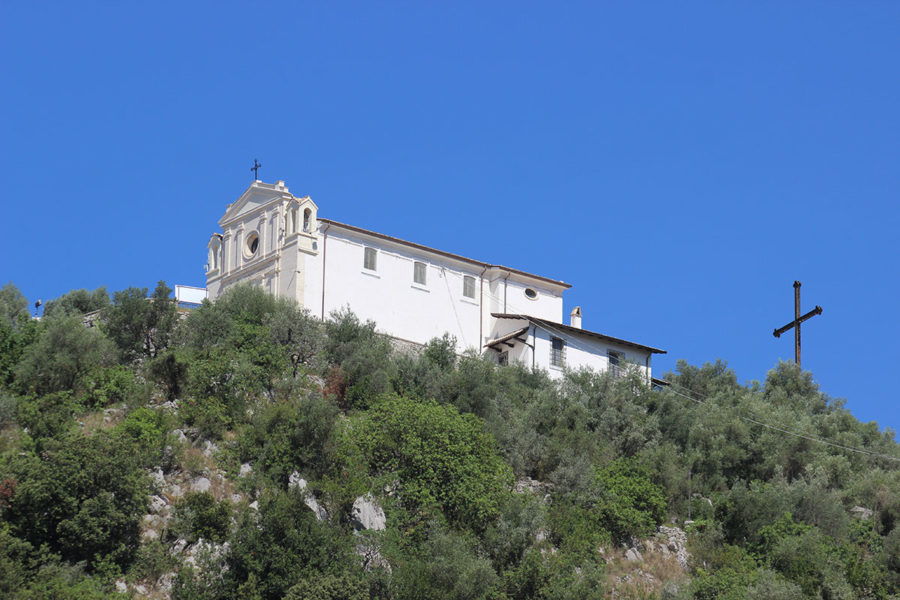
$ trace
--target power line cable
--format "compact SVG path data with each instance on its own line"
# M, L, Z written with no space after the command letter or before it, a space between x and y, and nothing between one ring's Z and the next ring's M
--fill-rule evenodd
M847 446L821 438L783 428L749 417L742 415L736 415L739 419L750 422L763 427L777 431L781 433L838 448L844 450L868 455L874 457L892 461L900 462L900 457L895 457L860 448ZM678 396L682 397L701 405L710 405L707 399L698 399L675 390L673 386L679 387L690 393L690 391L677 384L670 382L667 390Z
M785 434L851 452L855 452L890 461L900 462L900 457L895 457L864 449L844 445L807 434L790 430L755 419L747 416L737 415L742 420ZM697 399L676 391L672 386L676 386L690 393L690 391L677 384L669 382L668 390L677 395L699 404L704 405L709 404L707 399ZM551 326L543 323L539 325L549 332L564 336L566 333ZM515 309L517 314L528 315L513 303L507 303ZM488 292L485 294L500 302L499 297Z

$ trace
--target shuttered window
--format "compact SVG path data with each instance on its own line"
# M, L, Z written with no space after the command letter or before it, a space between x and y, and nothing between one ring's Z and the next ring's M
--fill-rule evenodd
M377 252L375 248L366 247L364 250L364 268L373 271L377 270Z
M550 365L556 367L563 367L565 364L565 355L566 345L564 339L553 337L551 340L551 346Z
M475 278L471 276L464 276L463 285L463 294L465 297L475 299Z
M426 267L425 263L419 262L414 262L414 283L422 285L426 285Z

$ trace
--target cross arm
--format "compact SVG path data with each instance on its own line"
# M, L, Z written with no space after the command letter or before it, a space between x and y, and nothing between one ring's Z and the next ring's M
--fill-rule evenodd
M815 308L804 315L798 318L779 329L775 329L773 332L774 337L778 338L782 334L790 329L814 316L821 314L823 310L821 306L816 306Z

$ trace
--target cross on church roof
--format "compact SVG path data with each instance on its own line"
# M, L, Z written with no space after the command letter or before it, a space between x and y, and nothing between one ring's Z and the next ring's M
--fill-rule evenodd
M258 175L258 171L261 166L262 166L258 161L257 159L254 159L254 164L251 168L250 170L254 172L254 179L257 180L259 179Z

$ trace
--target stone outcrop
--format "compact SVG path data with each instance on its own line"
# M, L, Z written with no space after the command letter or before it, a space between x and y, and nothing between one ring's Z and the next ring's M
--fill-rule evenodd
M366 496L357 498L353 504L350 515L351 523L356 531L366 530L377 531L384 530L386 526L386 518L384 512L371 495L367 494Z
M633 541L624 554L624 558L630 562L641 562L645 559L642 553L655 553L664 557L671 557L675 559L682 570L687 572L689 568L689 561L690 555L687 550L687 535L682 529L675 527L660 526L657 532L652 538L641 541Z
M328 513L326 509L320 505L312 493L308 489L307 481L300 476L298 472L294 471L289 477L288 485L289 489L298 489L304 496L304 504L308 507L315 513L317 520L323 521L328 519Z
M849 511L853 516L862 520L868 520L872 519L874 514L872 510L861 506L855 506Z

